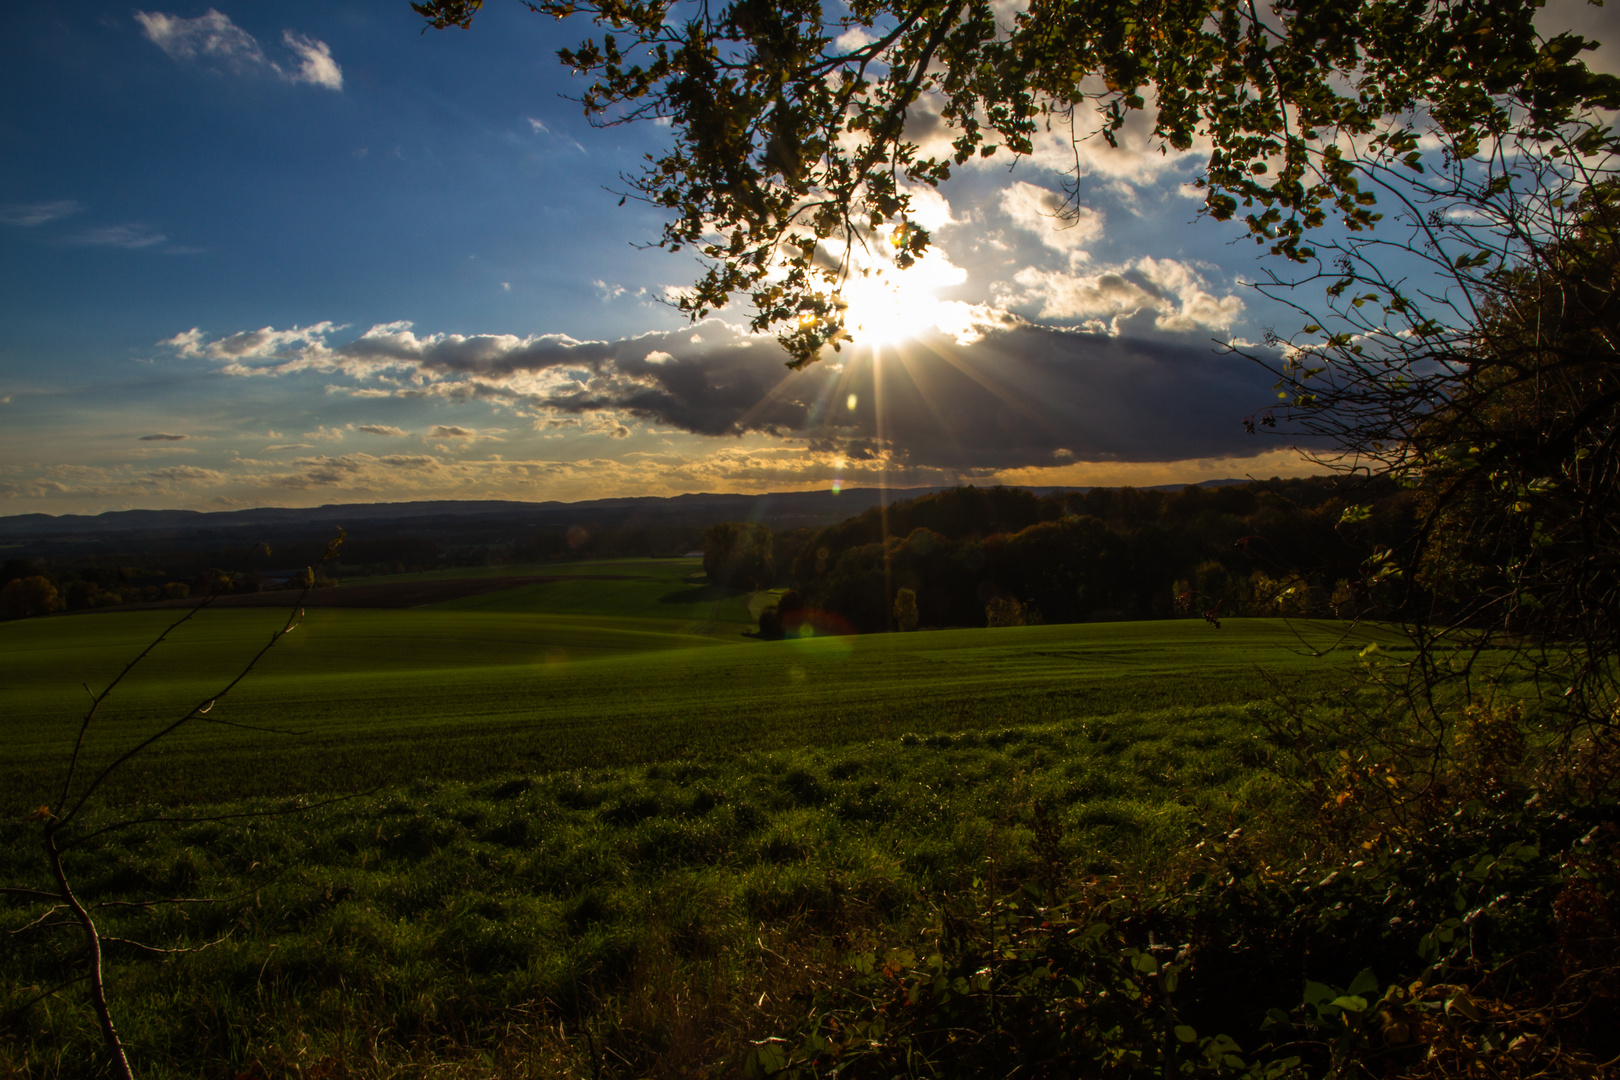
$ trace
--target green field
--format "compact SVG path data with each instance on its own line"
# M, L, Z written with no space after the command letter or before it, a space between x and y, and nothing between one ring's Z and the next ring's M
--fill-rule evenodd
M533 771L629 764L946 731L971 731L1141 710L1246 702L1272 694L1259 669L1293 683L1334 682L1369 638L1363 630L1324 658L1311 654L1343 633L1338 625L1231 619L1218 631L1199 620L943 631L770 642L747 638L749 596L714 597L690 579L693 561L580 564L583 571L624 577L539 583L408 610L313 609L235 692L199 722L128 768L110 794L118 798L170 798L180 771L187 800L365 788L426 778L474 778L516 769ZM0 625L0 683L7 687L6 739L11 751L0 770L5 810L39 805L72 740L90 688L99 691L176 613L147 611L68 616ZM88 745L93 760L107 760L177 713L217 692L285 617L276 610L207 610L177 631L129 677L99 717Z
M841 971L849 950L911 939L937 919L1031 879L1065 881L1162 865L1193 843L1268 816L1277 802L1260 716L1284 686L1306 696L1340 686L1375 631L1276 620L1178 621L957 630L767 642L744 636L764 596L716 594L682 561L571 564L602 576L525 584L431 606L394 610L313 608L232 696L176 737L133 761L89 816L92 828L132 803L190 821L115 832L69 854L81 895L99 903L104 934L205 950L168 958L110 945L111 989L132 1054L148 1076L700 1075L733 1073L751 1042L791 1028L819 973ZM7 754L0 766L0 883L49 884L23 810L51 801L91 688L99 691L177 612L133 611L24 620L0 626ZM282 622L275 609L215 609L183 625L110 699L87 741L90 762L104 762L221 687ZM63 968L71 938L22 936L0 954L0 1073L65 1078L95 1067L95 1030L72 993L39 997ZM212 898L200 907L143 907L145 899L177 895ZM26 901L0 908L8 930L38 915ZM361 796L287 814L331 794ZM602 1070L597 1039L618 1058Z

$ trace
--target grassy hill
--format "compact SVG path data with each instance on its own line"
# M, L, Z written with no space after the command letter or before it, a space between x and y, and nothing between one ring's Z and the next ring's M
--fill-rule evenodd
M802 1020L805 1004L847 976L849 955L879 955L975 911L1024 880L1064 889L1097 874L1147 873L1269 816L1278 799L1257 717L1284 684L1306 693L1339 685L1378 630L1263 619L1038 626L766 641L743 636L762 597L723 593L697 579L694 559L571 565L569 580L537 580L411 609L315 607L241 687L178 737L133 761L89 823L127 812L180 819L117 831L70 853L69 868L110 936L200 951L158 956L118 942L107 947L112 997L133 1056L149 1076L365 1076L724 1075ZM0 778L0 882L38 888L49 883L23 810L50 799L86 701L178 613L125 610L0 625L0 683L8 688ZM220 687L281 622L274 609L204 611L143 662L99 717L86 745L92 762L106 761ZM73 966L71 937L7 937L0 975L0 1074L76 1077L96 1068L96 1034L68 991L49 992ZM7 930L39 913L23 900L0 909ZM177 908L145 904L163 895L207 901Z
M475 779L506 768L539 771L721 755L739 751L855 742L912 732L973 731L1138 710L1240 703L1268 696L1260 668L1290 681L1332 682L1376 634L1362 629L1323 658L1342 632L1338 624L1228 619L1219 631L1197 620L964 630L765 642L748 638L750 597L723 594L693 579L693 560L639 561L579 565L573 580L546 581L406 610L311 609L245 683L156 756L135 761L109 794L118 799L165 799L178 767L187 800L357 789L430 777ZM0 672L12 709L4 722L11 752L0 768L0 805L13 810L40 804L74 735L88 686L99 691L176 613L151 611L78 615L0 625ZM102 714L89 743L93 760L104 760L220 688L284 617L284 611L209 610L182 627L134 672Z

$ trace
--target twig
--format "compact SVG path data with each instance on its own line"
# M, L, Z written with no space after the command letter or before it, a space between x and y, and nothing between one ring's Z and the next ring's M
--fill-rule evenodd
M128 945L144 951L157 954L174 955L200 952L219 944L228 939L230 935L228 933L219 938L199 946L180 948L165 948L157 947L129 939L118 937L104 936L100 939L104 944L109 943Z

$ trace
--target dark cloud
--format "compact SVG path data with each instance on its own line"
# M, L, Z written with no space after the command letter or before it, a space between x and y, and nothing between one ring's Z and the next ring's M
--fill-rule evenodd
M140 437L138 441L149 442L176 442L186 440L189 436L185 434L161 433L155 433Z
M1068 461L1150 462L1255 455L1270 447L1245 436L1240 420L1271 400L1271 376L1252 363L1181 335L1147 338L1091 333L1033 324L991 309L977 309L976 340L965 344L952 335L932 333L881 354L855 346L796 373L784 367L785 354L773 337L753 335L720 320L613 341L580 342L562 336L416 335L406 323L376 327L356 340L328 347L329 323L308 330L258 331L253 346L234 347L243 334L204 346L193 333L184 344L194 352L226 356L232 374L339 372L363 382L380 376L395 386L355 386L354 393L484 401L531 415L540 427L577 417L585 430L624 436L626 419L716 438L755 432L803 439L856 461L886 456L894 465L967 471L1035 466ZM499 430L438 425L429 438L494 438ZM237 354L260 362L239 364Z
M787 371L775 340L744 335L710 322L701 331L655 335L612 346L619 355L574 387L528 399L560 412L612 410L698 434L723 435L752 431L809 436L818 448L836 448L853 459L869 458L887 448L908 464L963 470L1052 464L1056 461L1168 461L1199 457L1252 455L1266 449L1242 433L1241 418L1269 402L1271 377L1251 362L1201 346L1110 337L1022 324L990 330L970 345L936 334L874 359L867 349L852 349L795 374Z

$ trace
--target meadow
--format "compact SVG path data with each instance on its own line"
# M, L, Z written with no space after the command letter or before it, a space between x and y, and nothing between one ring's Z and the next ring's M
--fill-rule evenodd
M705 585L695 560L571 565L575 579L540 581L426 607L383 611L318 607L209 718L243 726L195 724L109 786L101 818L131 809L213 820L123 830L73 853L70 864L113 937L202 950L160 957L129 945L109 945L110 979L131 1053L148 1076L416 1076L441 1067L474 1075L543 1075L589 1065L601 1074L732 1072L749 1045L791 1024L806 998L856 951L876 949L1023 881L1143 871L1266 816L1276 800L1260 718L1283 685L1304 696L1338 687L1377 632L1278 620L1185 621L1022 627L771 641L744 636L765 596L727 595ZM46 883L20 812L49 798L87 699L177 613L142 611L36 619L0 626L0 677L7 689L0 882ZM102 762L220 686L284 616L268 609L216 609L191 620L133 674L90 733L90 759ZM0 1073L79 1076L95 1059L95 1025L71 993L44 996L73 948L66 937L44 944L8 937L0 977ZM143 908L146 899L180 894L208 903ZM35 914L20 904L5 914L8 929Z
M748 595L714 595L694 560L577 564L577 580L543 582L406 610L311 608L245 683L160 752L133 762L107 794L115 800L172 798L178 773L188 800L353 790L420 779L474 779L502 769L551 770L633 764L756 750L839 745L879 738L1057 722L1117 712L1259 701L1273 695L1260 670L1293 685L1333 684L1375 634L1362 629L1324 658L1312 653L1339 640L1339 624L1227 619L1219 631L1200 620L938 631L768 642L751 639ZM98 691L178 613L170 610L76 615L0 625L0 680L7 688L7 758L0 766L0 810L38 806L46 795L88 700L85 686ZM87 746L92 760L105 760L217 691L286 616L280 609L207 610L182 627L134 672L98 719Z

